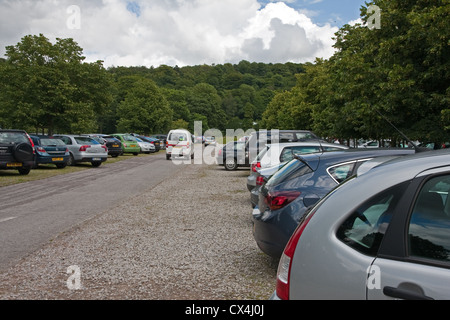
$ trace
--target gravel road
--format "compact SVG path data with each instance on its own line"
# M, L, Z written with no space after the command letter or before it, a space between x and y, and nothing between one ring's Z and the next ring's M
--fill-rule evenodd
M18 299L36 300L46 299L89 300L215 300L268 299L275 288L277 261L263 254L257 247L252 235L251 208L249 194L246 188L247 168L229 172L218 166L198 165L185 165L181 172L117 206L101 212L93 218L59 235L41 248L24 258L18 263L0 274L0 300ZM72 269L80 272L72 274Z

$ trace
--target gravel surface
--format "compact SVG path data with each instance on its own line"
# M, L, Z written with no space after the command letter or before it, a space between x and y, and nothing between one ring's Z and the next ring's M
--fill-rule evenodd
M198 165L186 165L181 173L169 179L116 207L112 208L58 236L39 250L24 258L16 265L0 274L0 300L16 299L39 300L45 299L89 300L215 300L268 299L275 288L275 279L278 262L262 253L257 247L252 235L251 208L249 194L246 188L247 168L229 172L218 166ZM80 275L68 273L68 267L77 266Z

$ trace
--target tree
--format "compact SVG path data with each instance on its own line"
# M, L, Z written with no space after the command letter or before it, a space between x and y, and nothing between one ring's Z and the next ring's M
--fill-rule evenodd
M82 49L71 39L58 39L54 45L41 33L39 36L25 36L17 45L5 47L7 60L0 70L2 113L4 125L21 128L32 128L44 130L51 134L55 131L70 133L74 132L89 131L97 129L97 116L102 114L113 98L109 92L110 80L100 61L93 63L83 63Z
M117 129L122 132L135 132L147 135L158 132L165 132L169 130L172 122L172 111L167 101L155 83L151 80L144 78L140 78L127 93L124 100L121 101L117 109L118 116Z

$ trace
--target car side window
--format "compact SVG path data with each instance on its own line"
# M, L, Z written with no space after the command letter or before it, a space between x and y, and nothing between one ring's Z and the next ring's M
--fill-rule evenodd
M57 138L61 140L67 145L72 145L71 139L67 137L59 137Z
M450 261L450 200L448 196L450 189L450 175L435 177L427 181L421 189L416 199L413 209L409 225L408 237L409 243L409 255L429 259L448 262Z
M355 162L350 162L352 163L347 163L328 168L328 172L331 177L338 183L340 183L347 179L349 177L350 177L353 171L355 164Z
M406 184L402 184L384 191L367 201L356 209L343 223L338 229L337 234L338 239L359 252L372 256L376 255L380 246L383 237L391 219L393 211L405 188Z

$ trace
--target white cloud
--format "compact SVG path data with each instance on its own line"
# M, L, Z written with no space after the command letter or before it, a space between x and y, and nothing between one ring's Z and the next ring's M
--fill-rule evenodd
M88 61L105 60L105 66L117 65L156 66L163 64L174 65L219 64L228 62L236 63L243 59L260 62L299 62L312 61L317 57L329 58L333 53L332 38L337 29L328 25L322 26L315 25L302 11L296 10L287 5L291 0L283 2L272 2L263 7L255 0L127 0L0 0L0 55L4 54L6 45L15 45L25 35L42 33L52 41L56 38L73 38L83 49ZM80 8L80 29L70 29L66 26L70 16L66 9L73 4Z

